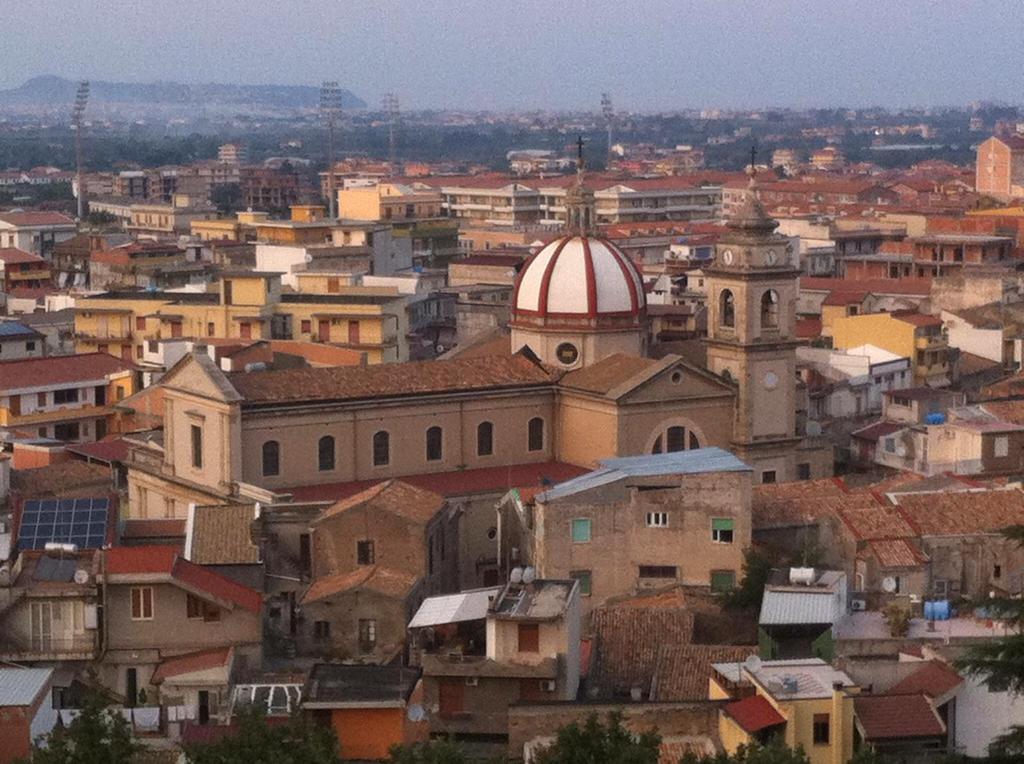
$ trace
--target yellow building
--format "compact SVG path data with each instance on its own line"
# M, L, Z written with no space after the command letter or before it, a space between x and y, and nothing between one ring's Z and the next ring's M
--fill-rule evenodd
M329 343L365 352L369 363L408 360L406 299L393 288L333 287L326 274L321 285L315 278L309 286L325 287L324 293L281 293L279 274L250 271L224 271L211 292L109 292L81 299L76 306L75 327L76 353L105 352L129 360L142 361L147 342L170 338L295 339Z
M861 315L837 316L830 319L833 346L837 349L844 350L866 344L874 345L902 357L911 358L915 384L939 387L950 384L949 346L942 332L943 321L938 317L912 312L895 312Z
M854 749L854 698L860 690L848 675L818 658L747 663L715 663L710 699L741 698L723 706L719 718L719 733L723 746L728 753L734 753L741 745L779 741L790 747L802 747L812 764L844 764L852 757Z

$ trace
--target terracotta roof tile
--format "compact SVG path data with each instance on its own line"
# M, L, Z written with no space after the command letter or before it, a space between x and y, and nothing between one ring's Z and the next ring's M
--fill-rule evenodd
M128 442L118 436L109 439L92 443L72 444L67 446L67 451L95 460L104 462L109 464L126 462L129 448Z
M253 504L233 504L220 506L197 506L194 510L192 523L191 548L188 552L189 560L200 565L254 564L260 563L259 548L252 543L250 529L255 516L255 509Z
M386 512L426 525L444 505L445 499L441 495L406 482L392 479L385 481L345 499L339 501L324 511L316 521L318 523L356 508L372 514Z
M184 538L186 534L186 521L182 519L125 519L122 524L121 539L146 539L176 537Z
M92 497L114 490L113 475L109 466L98 464L90 464L78 459L30 469L17 469L11 471L11 492L23 498L70 497Z
M753 695L741 700L725 705L722 710L730 717L745 731L752 734L768 727L785 724L786 720L767 699L760 695Z
M181 550L179 546L166 546L148 545L133 547L116 546L106 551L105 572L110 575L147 574L163 573L169 575L173 567L174 562Z
M193 564L178 556L174 563L171 573L172 578L190 587L208 594L219 599L226 600L253 613L259 613L262 606L262 595L257 591L234 581L202 566Z
M908 539L883 539L869 542L869 547L880 565L885 568L906 567L915 567L921 565L927 561L927 557L920 550L915 541Z
M45 263L46 261L38 255L16 248L0 248L0 261L7 265L37 263Z
M896 695L922 693L933 699L942 697L963 684L963 678L951 667L942 661L933 660L922 662L920 668L890 688L886 693Z
M498 356L385 364L354 367L335 367L270 371L257 374L232 374L229 379L248 404L268 404L311 401L350 400L532 386L549 386L557 377L521 353L506 357Z
M0 390L13 390L25 388L46 387L101 379L110 374L131 371L133 366L107 353L98 352L64 356L53 356L0 362Z
M858 540L868 540L912 538L917 535L914 529L894 506L880 501L872 495L868 494L873 499L858 506L842 507L838 513L840 518Z
M391 598L404 599L416 584L416 578L403 572L376 566L363 566L350 571L316 579L309 588L302 599L303 603L313 602L327 597L339 595L355 589L366 589Z
M882 294L898 294L928 296L930 292L931 278L871 279L846 279L826 277L811 277L803 276L799 280L800 289L804 291L831 291L837 289L853 289Z
M1024 491L1015 490L989 490L952 493L903 494L898 497L900 513L921 535L949 535L997 532L1012 525L1024 524Z
M60 225L74 225L74 220L62 213L43 211L27 211L23 212L14 212L0 213L0 222L8 223L14 226L22 227Z
M886 695L862 695L854 698L855 715L859 726L863 731L863 737L869 741L943 736L946 731L945 726L924 694L906 695Z
M230 660L232 647L226 646L186 654L167 659L160 663L150 679L151 684L158 685L170 677L225 666Z
M707 699L709 694L709 681L713 672L711 663L732 662L740 663L758 652L757 646L734 646L679 644L666 644L661 646L655 668L651 700L673 702Z
M662 644L688 644L692 642L694 615L689 611L676 608L613 607L604 606L593 611L591 621L595 644L595 666L592 670L596 685L609 694L629 693L633 688L640 688L646 698L649 693Z
M659 365L659 361L645 357L622 354L613 354L592 365L566 373L560 382L561 386L600 394L605 394L654 367Z
M774 528L805 525L815 522L832 512L832 502L846 499L849 492L841 480L833 478L755 486L752 495L751 511L755 529Z

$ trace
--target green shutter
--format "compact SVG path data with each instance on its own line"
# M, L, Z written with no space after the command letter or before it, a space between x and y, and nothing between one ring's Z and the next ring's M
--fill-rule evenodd
M731 531L734 529L734 520L730 518L712 518L712 530Z
M580 586L580 592L581 596L590 596L592 589L592 576L591 571L588 570L584 571L573 571L570 573L570 577L578 581Z
M591 523L590 519L574 519L572 522L572 542L589 542L591 538Z
M735 587L735 573L732 571L713 571L711 574L711 589L715 592L725 592Z

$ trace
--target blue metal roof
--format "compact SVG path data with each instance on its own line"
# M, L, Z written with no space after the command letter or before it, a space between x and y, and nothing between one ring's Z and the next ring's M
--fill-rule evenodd
M629 477L654 477L662 475L698 474L716 472L750 472L753 468L718 446L670 453L605 459L600 462L601 467L578 477L556 485L537 497L541 501L549 501L607 485Z
M39 333L24 324L14 321L2 321L0 324L0 338L5 337L21 336L26 335L36 335Z

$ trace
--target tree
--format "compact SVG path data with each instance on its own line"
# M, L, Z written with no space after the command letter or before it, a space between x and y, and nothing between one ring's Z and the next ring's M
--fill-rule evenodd
M738 608L760 608L765 586L768 582L773 563L766 555L751 546L744 552L743 575L740 585L725 595L725 603L727 607Z
M106 699L98 691L90 691L84 696L82 708L72 721L66 726L57 726L48 734L42 736L35 742L32 759L33 764L129 764L142 747L133 740L131 728L124 717L106 707Z
M468 760L461 748L454 743L446 740L436 740L425 743L419 743L406 746L395 745L390 749L389 764L467 764Z
M228 183L226 184L219 184L213 187L210 192L210 200L217 208L220 213L226 215L234 214L242 205L243 197L241 186L237 183Z
M1016 695L1024 694L1024 599L992 598L985 602L984 606L992 618L1003 620L1007 626L1004 636L991 639L969 646L955 664L958 669L970 675L981 679L991 691L1004 691ZM1014 725L990 744L990 753L994 759L1017 761L1024 759L1024 725ZM1003 536L1019 546L1024 545L1024 525L1015 525L1003 529Z
M897 638L905 637L909 631L911 618L909 610L894 600L888 604L883 611L883 615L888 626L892 637Z
M653 730L636 735L622 725L623 716L619 711L608 714L607 724L602 724L596 714L591 714L582 725L575 722L559 729L554 743L538 751L532 760L537 764L658 764L661 737Z
M261 710L252 707L236 715L237 729L216 742L190 745L183 747L188 764L278 764L286 761L292 764L336 764L338 760L338 741L332 729L314 724L307 718L298 713L282 724L269 724Z
M772 743L768 745L753 744L747 745L741 745L734 754L720 753L716 755L701 757L691 753L685 754L679 764L809 764L809 760L801 746L793 749L779 743Z

